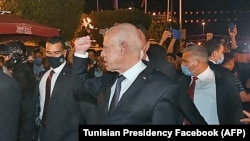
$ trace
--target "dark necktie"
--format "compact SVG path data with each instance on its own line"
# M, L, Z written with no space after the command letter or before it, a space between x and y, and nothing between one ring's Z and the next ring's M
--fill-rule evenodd
M122 75L120 75L117 80L117 81L114 93L110 106L109 111L112 112L115 108L119 101L119 99L121 88L121 82L125 79L127 79Z
M47 113L48 104L50 99L51 87L51 80L54 73L53 69L52 71L51 69L49 76L47 77L46 84L46 90L45 97L44 108L42 118L42 123L45 127L46 123L46 119Z
M194 92L196 81L198 78L199 77L192 77L192 82L189 87L188 92L189 97L193 100L194 98Z
M191 99L194 100L194 92L196 81L198 78L199 77L192 77L192 82L189 87L188 90L188 94ZM184 119L185 126L186 125L191 125L191 123L186 119Z

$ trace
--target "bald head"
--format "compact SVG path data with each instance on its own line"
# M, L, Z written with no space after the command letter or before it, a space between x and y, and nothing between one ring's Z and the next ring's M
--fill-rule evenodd
M140 33L139 33L137 28L133 25L128 23L122 23L114 26L107 31L104 37L104 43L103 41L104 48L102 52L102 56L103 56L106 63L107 70L110 71L116 71L121 73L125 71L135 64L141 59L140 54L141 49L143 48L143 44L142 42Z
M127 23L122 23L114 26L107 31L105 36L104 39L104 45L107 42L112 42L118 46L125 43L128 47L128 49L136 50L140 50L142 47L141 39L141 35L139 34L137 29L134 25ZM107 39L109 40L106 40Z

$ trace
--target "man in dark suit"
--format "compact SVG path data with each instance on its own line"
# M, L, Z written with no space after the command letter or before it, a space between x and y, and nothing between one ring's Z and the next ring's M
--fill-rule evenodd
M152 68L156 69L165 74L173 80L175 80L177 76L176 77L176 72L174 66L175 65L173 65L164 59L165 55L165 51L164 48L157 44L150 44L149 48L146 53L147 54L147 58L145 60L147 65L151 66Z
M187 47L183 53L182 60L181 69L185 75L191 76L193 82L194 77L197 77L194 93L193 99L194 103L201 114L204 117L208 124L221 124L219 125L228 124L241 124L240 119L244 117L242 113L242 106L238 91L234 81L231 81L231 79L225 75L222 75L220 71L212 68L208 65L208 56L206 48L197 46L191 46ZM190 84L190 77L189 80L182 80L182 92L187 94L188 88Z
M97 124L173 124L183 124L177 120L179 115L178 106L179 87L168 77L159 71L145 65L141 60L141 50L143 46L138 30L134 25L127 23L121 23L110 28L106 33L104 37L104 47L101 54L104 59L106 68L109 72L101 77L89 79L87 77L87 50L91 45L89 36L78 38L75 42L75 54L73 66L73 73L75 81L73 85L75 93L78 94L79 91L86 95L93 95L98 96L98 115ZM110 104L111 104L115 89L116 79L118 75L122 75L126 78L121 82L121 91L118 104L115 106L114 110L110 110ZM82 95L75 95L80 98Z
M177 83L179 84L179 80L180 82L181 80L178 75L185 75L182 73L177 75L175 70L174 65L165 60L165 49L161 46L158 44L150 44L147 38L146 32L143 27L139 28L137 27L139 32L141 36L141 39L144 45L143 50L144 54L143 59L146 64L151 67L161 72L166 75ZM203 117L202 117L192 101L186 94L181 93L179 97L179 101L178 108L181 113L180 118L180 122L183 121L182 116L183 116L193 125L198 125L196 124L202 125L207 124Z
M29 66L28 67L27 61L28 55L27 48L22 41L16 40L9 40L1 43L0 52L4 57L4 65L10 73L13 78L17 81L20 87L21 91L22 102L21 103L21 114L20 118L18 136L18 140L23 141L23 140L27 141L31 141L33 140L33 136L36 132L35 118L36 116L36 106L37 100L36 89L37 87L35 79L34 74Z
M165 74L172 79L176 79L176 75L174 66L172 64L165 60L165 56L166 52L164 48L160 45L156 43L150 43L150 41L148 39L147 32L145 27L139 24L135 26L138 28L138 32L140 33L141 39L143 43L143 47L141 52L142 52L141 56L145 63L149 66L160 71L161 72Z
M95 119L96 115L95 114L96 109L94 103L90 103L86 97L78 101L74 96L72 87L71 70L71 66L67 63L65 59L67 51L64 40L61 37L56 36L48 38L46 42L46 58L51 67L42 77L39 85L40 101L40 108L41 110L37 122L40 127L39 137L41 141L79 141L78 128L79 124L89 124L93 123L91 120ZM54 71L54 73L51 77L51 87L48 96L50 97L47 97L47 83L46 81L51 71ZM46 98L50 98L49 100Z
M0 114L1 112L0 120L0 139L4 141L17 141L18 138L17 135L19 124L21 100L21 90L16 80L4 73L2 69L0 69Z

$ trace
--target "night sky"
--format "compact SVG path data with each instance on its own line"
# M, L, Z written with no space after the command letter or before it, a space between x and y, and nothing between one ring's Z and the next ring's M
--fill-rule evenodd
M182 0L183 14L186 10L187 12L194 11L192 12L199 11L222 11L226 12L227 10L231 11L235 10L240 11L250 11L250 0ZM238 22L237 20L236 22L238 30L238 35L246 35L250 36L250 27L249 29L250 21L250 14L249 12L246 16L242 16L238 18ZM220 21L213 23L212 22L206 23L205 30L205 32L212 32L216 34L220 34L225 35L227 31L223 29L227 28L227 20L226 22L224 18L224 24ZM147 12L163 12L167 11L167 0L148 0L148 3ZM119 8L123 8L134 7L137 9L142 9L140 10L144 11L144 8L140 8L140 7L142 0L119 0ZM187 34L195 35L201 33L202 27L202 26L200 22L199 23L187 24L183 23L183 27L187 29ZM84 12L87 13L98 10L97 9L96 2L98 0L84 0L86 1L86 5L84 7ZM100 9L105 10L113 10L113 0L99 0L99 5ZM173 11L177 12L178 14L179 10L179 0L172 0L173 2ZM188 19L197 19L197 15L193 15L188 17L190 18ZM217 16L213 17L210 17L211 19L222 18ZM224 33L222 33L217 29L220 29L221 27ZM208 18L207 15L203 15L201 16L205 16L201 18ZM218 24L223 24L222 27ZM231 17L230 14L229 17ZM234 16L233 14L232 17Z
M222 10L241 9L245 9L250 8L250 0L182 0L183 6L183 10ZM167 0L148 0L148 6L147 11L156 12L160 11L162 12L167 10ZM136 8L139 9L141 4L141 0L119 0L119 8L126 8L131 6ZM107 10L112 10L113 8L113 0L99 0L99 3L100 9ZM86 4L83 10L87 13L91 11L96 11L96 1L98 0L85 0ZM174 11L178 11L179 4L179 0L172 0L173 2L173 9Z

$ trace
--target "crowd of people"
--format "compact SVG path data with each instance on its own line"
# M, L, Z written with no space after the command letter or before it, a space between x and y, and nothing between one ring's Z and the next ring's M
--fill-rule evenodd
M91 50L91 38L87 36L76 38L73 43L74 51L70 53L64 39L59 36L54 36L47 39L44 46L45 53L39 49L35 50L32 55L28 54L24 44L20 41L12 40L0 43L0 98L0 110L3 114L0 119L1 126L0 140L12 141L79 141L79 125L147 125L151 124L156 125L237 125L250 123L250 77L249 73L250 69L250 50L247 46L241 45L237 46L236 38L237 32L236 25L232 31L228 30L231 43L230 47L224 45L222 41L213 39L205 41L201 46L195 44L187 46L181 51L173 52L173 43L169 44L167 48L162 47L163 41L159 43L150 43L145 29L141 26L128 23L118 23L109 29L104 36L102 51L98 53ZM173 38L173 41L178 40L169 31L163 33L163 39ZM68 60L69 54L73 57Z

